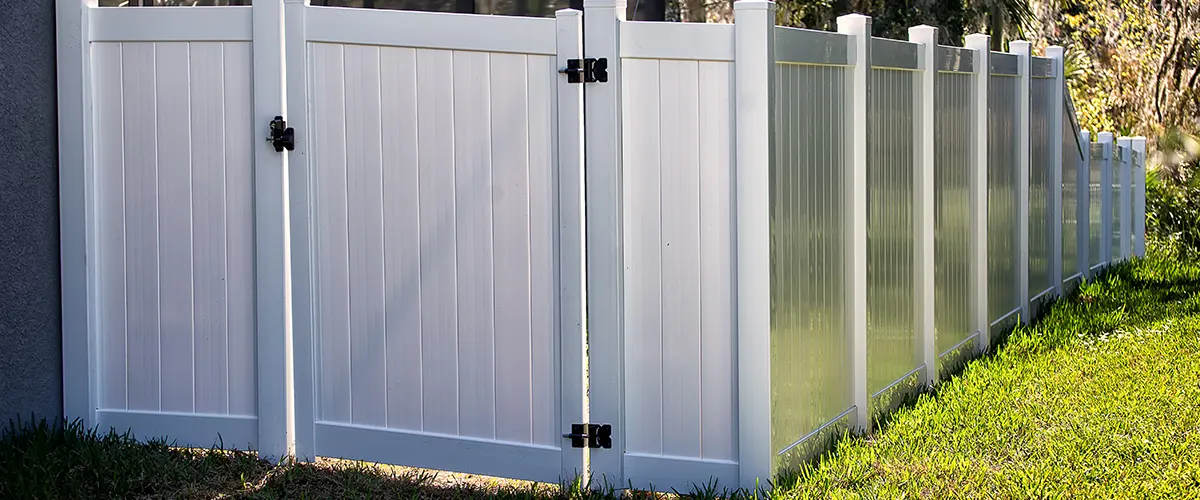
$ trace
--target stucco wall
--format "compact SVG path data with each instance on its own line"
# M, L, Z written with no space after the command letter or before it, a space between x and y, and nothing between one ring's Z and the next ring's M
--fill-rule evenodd
M55 33L53 0L22 0L0 2L0 422L6 426L9 419L19 414L26 418L31 412L40 417L59 417L62 411L59 242L56 128Z

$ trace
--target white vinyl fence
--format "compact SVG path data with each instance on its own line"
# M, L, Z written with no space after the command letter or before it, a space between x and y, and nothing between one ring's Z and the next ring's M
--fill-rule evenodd
M734 25L628 22L622 0L588 0L584 12L565 10L548 19L315 7L302 0L264 0L245 7L117 8L61 3L59 43L66 414L86 423L199 447L221 442L268 456L337 457L554 482L589 473L598 484L687 491L695 484L753 486L825 449L841 429L865 430L911 392L931 385L989 346L994 333L1037 315L1045 304L1114 262L1143 255L1145 140L1079 131L1063 77L1061 48L1034 57L1027 42L1011 42L1011 53L990 52L986 35L969 35L965 47L939 46L935 27L913 27L908 42L872 38L870 17L844 16L833 33L774 26L774 4L760 0L736 1Z

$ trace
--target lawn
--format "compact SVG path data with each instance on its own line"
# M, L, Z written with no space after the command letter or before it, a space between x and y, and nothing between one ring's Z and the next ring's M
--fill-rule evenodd
M969 363L961 373L890 416L882 429L867 437L845 437L831 454L782 480L770 496L795 498L1200 498L1200 264L1181 264L1163 255L1120 266L1053 306L1035 327L1017 329L993 353ZM142 446L117 435L100 436L77 428L58 432L44 426L12 426L0 443L0 498L468 498L579 497L580 489L485 480L336 461L275 466L238 452L178 450L157 442Z

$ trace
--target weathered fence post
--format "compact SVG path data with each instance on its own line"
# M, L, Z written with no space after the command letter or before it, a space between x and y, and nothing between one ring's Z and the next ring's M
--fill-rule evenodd
M929 26L917 26L909 29L909 40L919 44L923 59L918 59L923 63L915 76L918 82L914 94L914 122L917 145L914 149L915 154L913 174L914 254L914 286L915 330L922 343L922 357L924 369L921 375L923 385L930 386L936 384L938 376L938 357L935 328L935 205L934 165L935 159L935 84L937 73L936 57L937 47L937 28Z
M1017 108L1015 116L1017 136L1017 174L1016 178L1018 239L1017 244L1018 291L1021 313L1021 322L1028 324L1031 319L1029 284L1030 258L1029 254L1030 180L1031 158L1030 138L1031 48L1028 41L1011 41L1010 52L1018 57L1018 69L1019 79L1017 97Z
M770 329L771 300L770 291L770 165L773 142L774 55L773 51L775 3L764 0L740 0L735 3L735 92L737 215L737 311L739 454L740 487L751 488L772 479Z
M1059 139L1050 141L1050 155L1049 210L1051 230L1050 255L1049 269L1056 296L1063 296L1063 278L1066 273L1063 268L1063 208L1062 189L1063 169L1067 167L1063 161L1063 138L1057 135L1063 131L1065 101L1064 90L1064 49L1059 46L1050 46L1045 49L1046 56L1052 59L1052 70L1055 77L1052 106L1048 127L1050 135Z
M1145 169L1146 155L1146 137L1139 136L1133 138L1132 148L1136 155L1134 159L1132 174L1133 186L1133 256L1140 258L1145 257L1145 211L1146 179Z
M850 115L847 125L847 168L845 172L845 248L847 253L845 266L846 318L845 326L850 338L851 368L851 400L855 406L853 428L862 431L870 429L867 372L867 252L867 216L866 212L867 192L869 109L871 58L871 18L856 13L837 18L838 32L853 36L852 59L854 63L847 86L847 109Z
M990 321L988 317L988 118L988 99L990 75L990 36L983 34L974 34L966 36L966 47L975 50L974 73L974 92L972 106L972 163L969 174L970 238L970 251L969 284L972 294L970 305L971 328L978 336L976 344L978 353L986 351L990 342Z
M1098 137L1098 142L1102 145L1103 149L1100 189L1101 201L1101 224L1100 251L1101 261L1107 266L1114 262L1112 243L1113 226L1112 207L1114 202L1112 198L1114 138L1112 132L1099 132Z

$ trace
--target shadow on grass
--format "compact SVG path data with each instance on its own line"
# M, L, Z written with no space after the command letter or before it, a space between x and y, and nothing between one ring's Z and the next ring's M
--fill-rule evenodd
M0 428L0 498L257 498L400 498L423 499L488 498L572 499L657 498L661 494L616 489L614 485L574 483L551 485L425 471L338 460L273 464L259 459L253 452L226 450L220 444L209 450L180 449L161 439L139 443L133 435L85 429L79 422L28 421L11 422L6 429ZM1053 300L1039 308L1042 314L1029 326L1019 325L994 336L988 350L979 356L963 358L942 367L942 381L931 389L903 395L894 410L875 416L872 434L856 434L844 429L817 437L810 456L759 490L740 490L712 482L678 495L690 499L764 497L772 485L785 491L807 478L824 462L836 460L842 450L887 431L899 416L926 399L938 400L940 392L960 382L965 372L1002 356L1019 358L1120 329L1147 325L1167 316L1167 307L1176 314L1186 310L1200 315L1200 267L1161 258L1115 265L1062 298Z
M139 441L133 434L84 428L81 422L49 421L33 419L10 421L7 428L0 428L0 499L153 499L157 498L190 499L226 498L235 499L303 499L392 498L447 500L465 498L514 499L576 499L659 498L665 494L618 489L614 485L574 482L558 485L413 469L345 460L319 459L314 462L297 462L288 458L278 464L259 459L255 452L224 448L222 442L209 449L179 448L162 439ZM743 498L747 493L711 481L688 492L672 492L674 496L700 499Z

